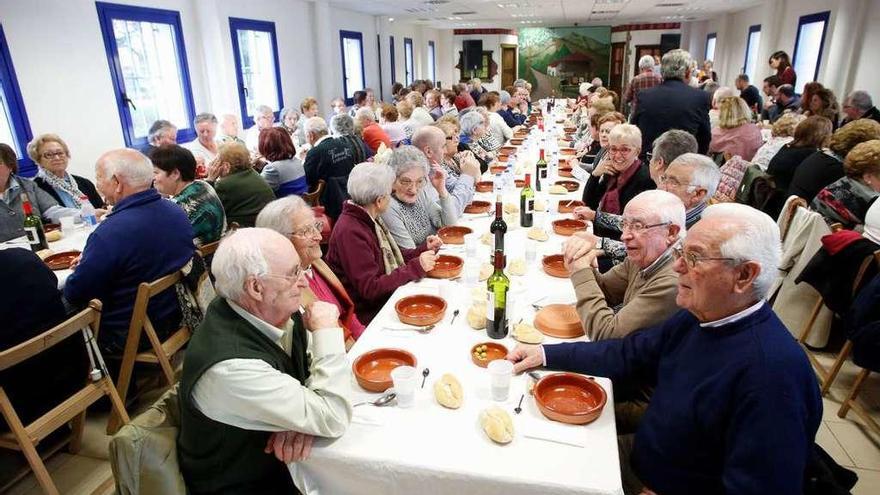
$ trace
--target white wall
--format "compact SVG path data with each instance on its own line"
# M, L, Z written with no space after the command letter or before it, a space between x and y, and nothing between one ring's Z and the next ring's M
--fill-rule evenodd
M436 80L442 81L444 87L448 87L451 79L448 31L444 31L425 27L412 23L398 21L390 22L385 17L378 17L377 22L379 27L382 55L382 66L383 98L390 99L391 95L391 87L394 81L406 84L405 73L404 40L408 37L413 43L413 60L414 80L421 79L432 79L427 66L428 59L428 42L433 40L435 48L435 66ZM395 77L393 82L391 74L390 37L394 36L395 66ZM378 91L378 82L373 88Z
M482 40L483 48L484 51L492 51L492 58L498 66L497 73L491 82L483 80L481 85L488 91L498 91L502 89L501 84L501 44L518 46L518 37L514 35L454 35L452 46L452 60L451 65L454 67L458 62L459 51L463 51L463 40ZM450 79L450 82L459 82L460 74L459 69L453 69L454 73Z

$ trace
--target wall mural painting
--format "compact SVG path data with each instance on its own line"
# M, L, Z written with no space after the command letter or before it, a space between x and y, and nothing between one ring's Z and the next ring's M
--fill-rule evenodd
M526 28L518 30L519 71L518 76L532 83L532 101L554 94L561 97L577 97L578 87L581 82L589 82L596 76L607 82L609 73L611 46L611 26L592 26L588 27Z

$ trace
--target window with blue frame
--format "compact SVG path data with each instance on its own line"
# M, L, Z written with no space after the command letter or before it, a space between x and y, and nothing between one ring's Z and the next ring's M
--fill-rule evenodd
M365 89L365 75L363 49L363 38L362 33L358 32L340 30L340 41L342 61L343 88L346 105L352 105L354 101L353 98L355 91L359 91Z
M807 82L815 81L818 76L830 12L829 11L803 16L799 18L798 28L792 64L797 76L795 92L800 94Z
M99 20L106 51L126 145L130 147L142 147L147 144L148 130L156 120L163 119L172 122L178 129L177 142L185 142L193 140L196 134L192 124L194 109L190 79L179 11L174 11L96 2Z
M758 53L760 43L761 29L761 25L754 25L749 28L743 69L743 73L749 77L749 80L753 85L756 80L756 72Z
M707 35L707 39L704 60L712 60L714 63L715 54L715 50L717 38L717 33L711 33Z
M283 99L280 78L280 72L275 24L271 22L236 18L229 18L241 112L244 127L251 127L254 122L253 118L257 107L263 105L271 107L277 120L283 104Z
M411 38L404 38L405 71L405 84L409 86L414 82L414 63L413 42Z
M432 82L436 82L436 58L435 45L434 41L428 41L427 63L428 67L428 77Z
M390 59L391 81L392 85L397 82L396 77L396 66L395 47L395 43L394 36L389 36L390 48Z
M0 143L8 144L16 153L18 157L19 174L30 177L36 173L36 166L28 157L26 151L27 143L32 139L32 135L20 92L11 58L2 25L0 25Z

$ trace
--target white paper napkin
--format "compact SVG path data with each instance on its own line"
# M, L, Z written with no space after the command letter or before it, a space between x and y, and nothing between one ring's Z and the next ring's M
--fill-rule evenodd
M542 440L582 448L586 448L586 440L583 428L578 425L570 425L557 422L548 419L542 416L538 418L527 416L523 416L519 419L518 424L523 437L539 440Z

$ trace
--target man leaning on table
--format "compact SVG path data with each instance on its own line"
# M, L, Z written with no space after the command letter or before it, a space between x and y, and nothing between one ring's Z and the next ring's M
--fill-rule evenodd
M510 357L518 372L541 366L609 377L616 387L633 379L650 381L655 387L651 402L633 439L621 436L620 446L624 486L627 493L691 494L695 493L802 494L804 471L823 410L815 376L803 351L763 299L774 278L780 256L779 228L769 216L743 204L721 204L708 207L676 253L675 271L679 274L677 304L683 309L658 326L635 332L622 339L515 348Z
M309 456L313 436L340 437L348 426L352 411L348 398L349 376L342 331L338 324L338 309L332 304L316 300L300 315L300 292L307 286L296 250L284 236L267 228L240 229L224 239L211 262L219 297L212 302L188 347L180 384L181 416L178 450L181 470L191 494L258 494L297 493L286 463L303 460Z

